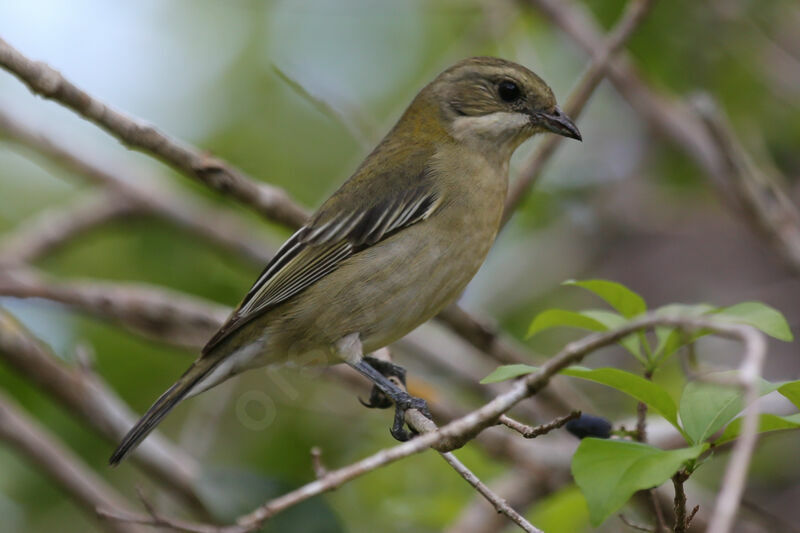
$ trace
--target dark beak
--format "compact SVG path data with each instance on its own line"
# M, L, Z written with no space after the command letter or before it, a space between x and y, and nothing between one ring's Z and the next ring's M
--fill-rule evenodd
M541 125L548 130L562 136L582 141L582 137L578 129L570 118L560 110L559 106L555 106L552 112L548 113L538 113L536 117Z

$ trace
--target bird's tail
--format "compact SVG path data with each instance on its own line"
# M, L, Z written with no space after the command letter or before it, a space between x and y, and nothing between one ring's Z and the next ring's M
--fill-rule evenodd
M215 369L220 359L206 356L199 359L164 393L160 396L141 418L125 436L110 458L109 462L111 466L116 466L135 448L180 401L187 397L195 386Z

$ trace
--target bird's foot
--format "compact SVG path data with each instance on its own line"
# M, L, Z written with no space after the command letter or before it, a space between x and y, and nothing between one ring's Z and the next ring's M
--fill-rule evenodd
M415 409L419 411L426 417L432 420L432 416L424 399L411 396L406 391L406 371L401 367L390 362L370 357L364 357L360 362L351 365L357 370L372 381L374 385L368 402L358 399L365 407L389 408L393 403L395 407L395 413L393 425L390 431L393 437L399 441L403 442L408 440L417 434L412 427L409 431L405 429L405 415L408 410Z
M393 426L390 430L391 435L397 440L401 442L407 441L418 434L412 427L409 431L405 429L405 413L410 409L415 409L421 412L427 418L432 420L432 416L424 399L411 396L406 393L404 393L395 399L395 414Z

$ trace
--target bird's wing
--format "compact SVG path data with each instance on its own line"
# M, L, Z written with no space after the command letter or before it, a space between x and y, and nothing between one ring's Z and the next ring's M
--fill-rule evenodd
M204 354L208 353L220 342L252 319L297 294L334 270L347 258L379 242L388 236L430 216L440 204L440 196L424 165L417 168L415 174L408 174L411 161L423 158L412 158L390 175L374 176L367 181L364 172L358 172L324 204L308 224L292 235L271 260L234 313L203 349ZM377 180L384 180L380 187ZM343 206L350 206L349 212Z

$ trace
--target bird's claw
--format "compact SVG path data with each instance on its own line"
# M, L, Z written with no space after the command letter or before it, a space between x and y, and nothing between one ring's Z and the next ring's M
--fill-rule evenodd
M368 400L364 401L359 396L358 401L364 406L368 408L373 408L386 409L392 406L393 402L376 386L373 386Z
M410 409L415 409L421 412L427 418L432 420L432 416L424 399L405 395L407 396L397 401L395 405L396 408L394 422L390 432L395 439L401 442L407 441L418 434L412 427L410 432L405 429L405 413Z

